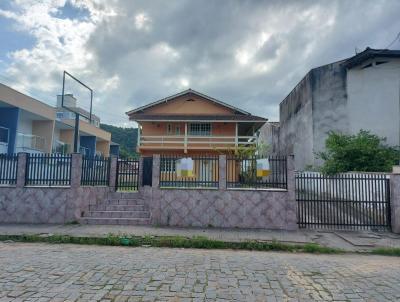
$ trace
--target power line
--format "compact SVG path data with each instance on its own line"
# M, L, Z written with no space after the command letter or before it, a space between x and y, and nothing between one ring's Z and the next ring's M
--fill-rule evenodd
M389 49L396 41L400 39L400 31L399 31L395 38L385 49Z

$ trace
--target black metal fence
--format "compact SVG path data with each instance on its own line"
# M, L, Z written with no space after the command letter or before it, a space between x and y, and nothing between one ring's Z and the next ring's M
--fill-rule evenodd
M185 156L160 156L160 188L219 188L219 160L218 156L191 156L193 166L189 173L185 170L180 170L178 166L180 158L181 160Z
M139 159L119 159L117 165L116 189L120 191L137 191L139 184Z
M298 203L298 221L299 227L332 228L340 229L344 228L357 229L390 229L391 224L390 203L390 180L388 175L382 174L349 173L332 176L328 176L313 172L309 173L303 172L296 173L296 199Z
M81 186L109 186L110 162L110 158L107 158L99 156L82 156L82 165Z
M17 172L18 156L15 154L0 154L0 185L15 185L17 180Z
M26 167L25 181L26 185L35 186L69 186L71 182L71 171L72 159L71 155L53 154L27 154Z
M245 158L239 157L228 157L226 166L227 172L227 188L250 188L263 189L270 188L287 189L287 158L284 156L269 156L268 159L269 168L265 174L261 173L257 174L257 164L266 160L258 157L249 157Z

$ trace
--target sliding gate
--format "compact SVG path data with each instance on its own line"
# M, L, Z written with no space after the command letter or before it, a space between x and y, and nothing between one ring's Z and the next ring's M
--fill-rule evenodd
M368 229L373 230L386 229L390 229L391 224L390 201L390 182L389 175L381 174L349 173L332 176L328 176L315 172L298 172L296 175L296 198L298 205L298 225L302 228L308 227L317 228L348 229Z

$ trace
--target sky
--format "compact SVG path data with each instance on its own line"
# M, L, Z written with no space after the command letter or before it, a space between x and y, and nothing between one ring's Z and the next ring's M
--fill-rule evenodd
M127 127L135 125L127 119L125 112L148 103L190 88L273 121L279 121L279 104L311 68L350 57L367 47L400 49L400 39L395 39L400 31L400 0L285 1L205 0L132 1L128 0L19 0L11 1L1 0L0 8L0 81L51 105L55 105L56 97L62 90L62 74L65 69L94 90L93 112L101 118L102 122ZM80 106L87 108L89 97L88 93L67 79L66 91L77 95Z

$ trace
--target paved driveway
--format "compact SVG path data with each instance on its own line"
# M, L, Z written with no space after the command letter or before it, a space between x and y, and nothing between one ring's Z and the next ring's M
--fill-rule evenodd
M0 243L0 301L94 301L98 300L123 301L232 301L309 301L316 300L329 301L333 300L352 301L395 301L400 299L400 258L376 256L344 255L320 255L218 250L173 249L108 247L76 245L56 245L17 243Z

